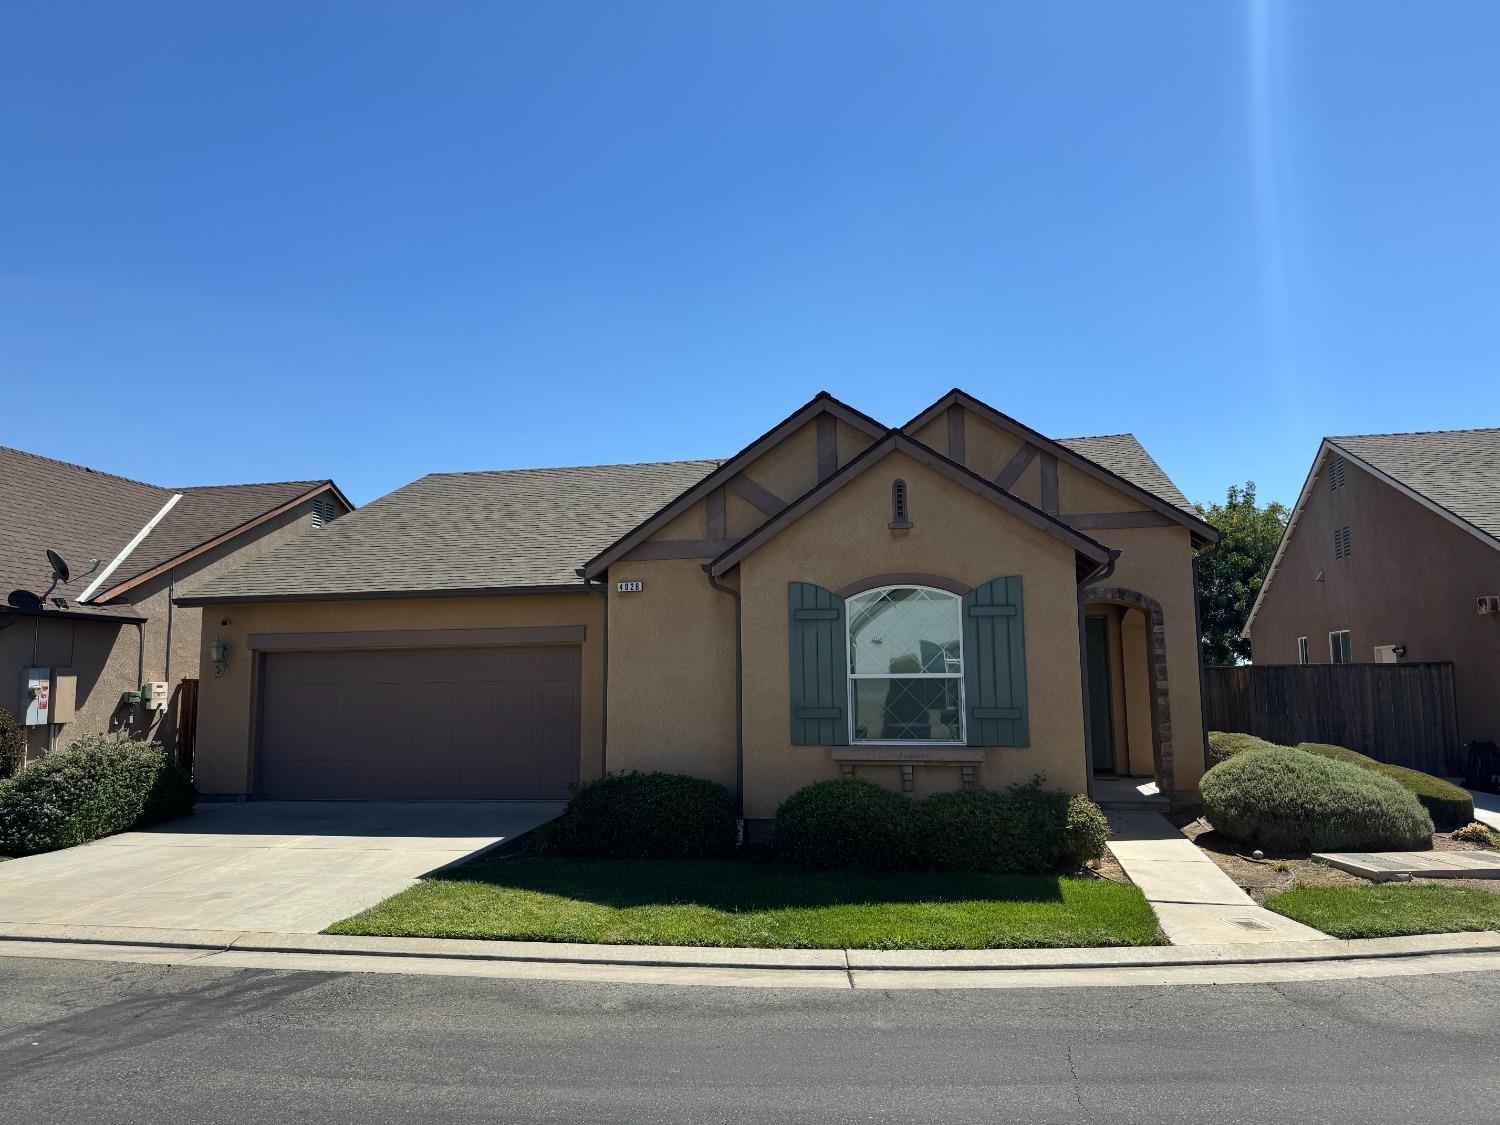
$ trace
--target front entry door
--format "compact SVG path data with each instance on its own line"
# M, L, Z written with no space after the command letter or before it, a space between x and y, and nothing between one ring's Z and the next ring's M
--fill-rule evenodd
M1116 767L1109 674L1108 625L1106 617L1085 617L1086 662L1088 679L1089 709L1093 770L1097 773L1113 773Z

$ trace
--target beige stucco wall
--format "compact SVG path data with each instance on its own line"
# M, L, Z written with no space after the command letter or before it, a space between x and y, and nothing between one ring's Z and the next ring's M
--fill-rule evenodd
M596 777L601 769L603 740L604 598L585 593L552 596L394 599L373 601L297 602L241 604L205 607L201 657L206 672L201 685L197 751L197 784L202 793L243 794L251 791L256 658L249 645L250 634L263 633L465 629L583 625L586 631L582 649L580 777ZM216 637L231 644L230 661L220 677L213 676L207 650Z
M1085 771L1074 556L1071 547L1007 514L978 495L898 453L887 456L749 556L739 567L743 600L744 694L746 817L770 817L786 795L813 781L839 776L829 748L790 745L787 588L790 581L807 581L834 591L868 576L898 572L932 573L971 586L1005 575L1023 576L1031 746L1024 748L991 748L978 774L981 785L997 787L1043 773L1050 785L1081 793L1085 787ZM891 482L898 476L907 481L915 527L903 533L888 529ZM959 767L919 766L916 791L958 787ZM896 766L862 766L859 771L891 787L899 784Z
M63 747L84 734L123 730L135 737L155 739L172 748L176 742L181 680L199 677L200 610L172 605L171 596L174 580L178 594L187 592L196 584L243 563L310 529L312 505L309 501L125 593L118 601L144 617L144 659L135 625L86 620L24 620L0 633L0 668L15 669L16 687L5 697L8 709L19 703L19 669L32 663L32 635L36 629L36 663L42 667L73 667L78 677L76 719L59 727L56 745ZM172 692L169 710L154 713L140 706L121 705L122 696L144 681L168 681ZM27 739L31 757L46 750L47 728L32 728ZM80 591L87 578L73 583Z
M734 789L737 783L736 770L734 607L732 597L711 587L699 560L625 561L609 569L608 769L666 770L708 778ZM642 581L642 591L620 594L614 587L620 581Z

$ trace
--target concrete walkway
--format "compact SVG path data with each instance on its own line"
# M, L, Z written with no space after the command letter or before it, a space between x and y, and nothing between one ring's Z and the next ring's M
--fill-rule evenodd
M1156 913L1166 936L1175 945L1215 945L1326 940L1328 935L1260 907L1209 858L1160 814L1140 811L1112 811L1107 813L1113 831L1108 847L1132 881L1142 890Z
M1493 829L1500 831L1500 796L1481 791L1468 790L1474 801L1475 819Z
M201 807L190 817L149 830L121 834L86 845L0 863L0 922L138 927L158 929L229 929L292 934L317 932L412 885L418 877L500 843L544 823L562 810L561 802L254 802Z

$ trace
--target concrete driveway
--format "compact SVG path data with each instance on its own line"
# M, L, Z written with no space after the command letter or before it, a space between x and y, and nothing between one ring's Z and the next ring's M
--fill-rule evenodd
M122 834L79 847L0 863L0 922L173 929L235 929L260 932L315 933L412 885L420 876L527 831L558 815L562 802L255 802L199 807L193 816L149 830Z

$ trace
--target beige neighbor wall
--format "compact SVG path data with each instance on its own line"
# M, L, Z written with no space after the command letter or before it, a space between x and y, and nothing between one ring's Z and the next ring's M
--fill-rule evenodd
M581 673L580 776L586 780L600 773L603 741L603 697L604 598L586 593L540 596L405 598L365 601L250 603L204 607L201 658L206 673L201 685L196 759L198 788L205 794L242 795L252 792L256 655L249 646L250 634L390 630L429 630L582 625L585 629ZM207 648L217 638L231 644L230 659L221 676L214 676Z
M78 678L76 719L58 729L57 745L61 748L83 735L117 730L175 748L182 679L200 677L200 609L172 605L172 593L184 594L203 581L269 551L291 537L310 532L313 506L311 500L126 592L111 604L125 605L144 618L144 659L136 626L117 622L45 620L38 631L37 665L74 668ZM30 665L33 622L25 621L0 633L0 669ZM140 682L168 681L171 692L168 710L159 713L121 702L125 693L136 690ZM42 753L47 745L47 730L43 726L29 730L29 757Z
M887 573L928 573L973 586L1000 576L1019 575L1023 578L1031 746L1024 748L990 748L978 773L979 785L997 787L1043 774L1048 784L1076 793L1085 790L1085 765L1074 552L1065 544L1002 511L996 505L898 452L888 455L748 556L738 568L743 599L743 621L746 817L771 818L781 801L801 786L840 775L829 747L792 746L790 732L787 584L805 580L835 591L864 578ZM959 765L918 765L915 772L916 794L960 787ZM891 483L897 476L907 481L912 528L903 532L889 530ZM893 788L899 787L899 766L859 766L859 772Z

